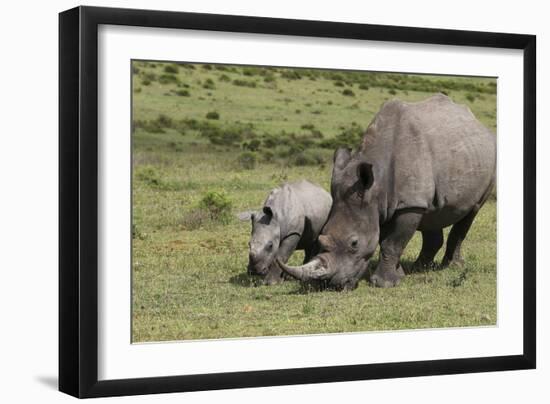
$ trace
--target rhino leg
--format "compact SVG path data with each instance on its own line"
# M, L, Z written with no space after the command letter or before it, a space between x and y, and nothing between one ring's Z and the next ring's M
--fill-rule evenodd
M458 222L453 225L449 234L447 242L446 250L442 264L443 267L447 267L453 265L457 265L462 266L464 263L461 252L461 246L479 210L479 207L475 207L471 212Z
M380 287L390 287L397 286L405 274L402 267L399 262L402 253L417 229L422 217L422 213L410 210L399 213L395 216L389 224L389 228L382 228L380 246L380 256L377 268L370 278L370 282L375 286Z
M413 265L413 269L418 269L435 266L434 259L437 253L443 245L443 231L441 228L440 230L428 231L422 231L422 248L420 253L417 259Z
M285 238L281 243L277 254L277 258L282 262L286 263L294 251L295 251L299 241L300 241L300 235L294 234ZM264 283L268 285L278 284L284 281L284 279L288 276L280 269L275 260L270 266L268 271L264 279Z

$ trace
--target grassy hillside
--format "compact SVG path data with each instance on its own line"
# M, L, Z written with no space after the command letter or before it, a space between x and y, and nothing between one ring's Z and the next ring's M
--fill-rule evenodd
M260 207L268 192L283 182L304 178L329 188L332 152L340 145L357 145L362 133L383 102L393 98L409 101L421 100L437 92L445 92L456 102L466 104L487 127L496 130L496 80L490 79L214 65L196 65L135 61L133 65L133 342L189 339L481 325L494 324L496 320L496 201L492 200L481 211L464 246L467 267L411 274L396 288L388 290L375 289L364 282L352 293L309 292L293 281L272 287L258 286L245 274L250 224L237 221L236 212ZM421 243L417 234L404 255L405 266L416 257ZM297 251L290 262L298 264L304 255Z

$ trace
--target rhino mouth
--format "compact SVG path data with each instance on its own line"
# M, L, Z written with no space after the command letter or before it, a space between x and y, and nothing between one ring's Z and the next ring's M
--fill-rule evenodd
M249 264L247 268L247 271L248 275L253 276L259 276L261 277L266 275L268 271L268 267L266 266L258 266L253 264Z

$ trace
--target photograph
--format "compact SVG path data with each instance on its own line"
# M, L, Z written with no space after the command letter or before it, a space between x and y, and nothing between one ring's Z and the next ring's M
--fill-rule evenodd
M202 61L152 60L133 59L129 64L131 83L131 343L379 332L385 331L497 326L497 78L393 72L209 63Z

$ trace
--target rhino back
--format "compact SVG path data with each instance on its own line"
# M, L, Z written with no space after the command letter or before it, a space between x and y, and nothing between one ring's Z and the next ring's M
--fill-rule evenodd
M385 185L388 189L387 207L389 211L410 207L427 209L428 212L445 211L451 221L468 212L474 205L482 200L493 184L496 167L496 137L478 121L467 107L453 103L447 96L438 95L417 103L408 103L393 101L385 104L367 131L363 145L365 155L384 167Z
M295 182L283 184L282 186L273 190L265 201L264 206L269 206L273 211L281 227L281 238L293 233L304 235L304 229L308 234L308 238L314 235L316 238L326 221L332 204L332 198L323 188L304 180ZM307 224L308 229L305 228Z

